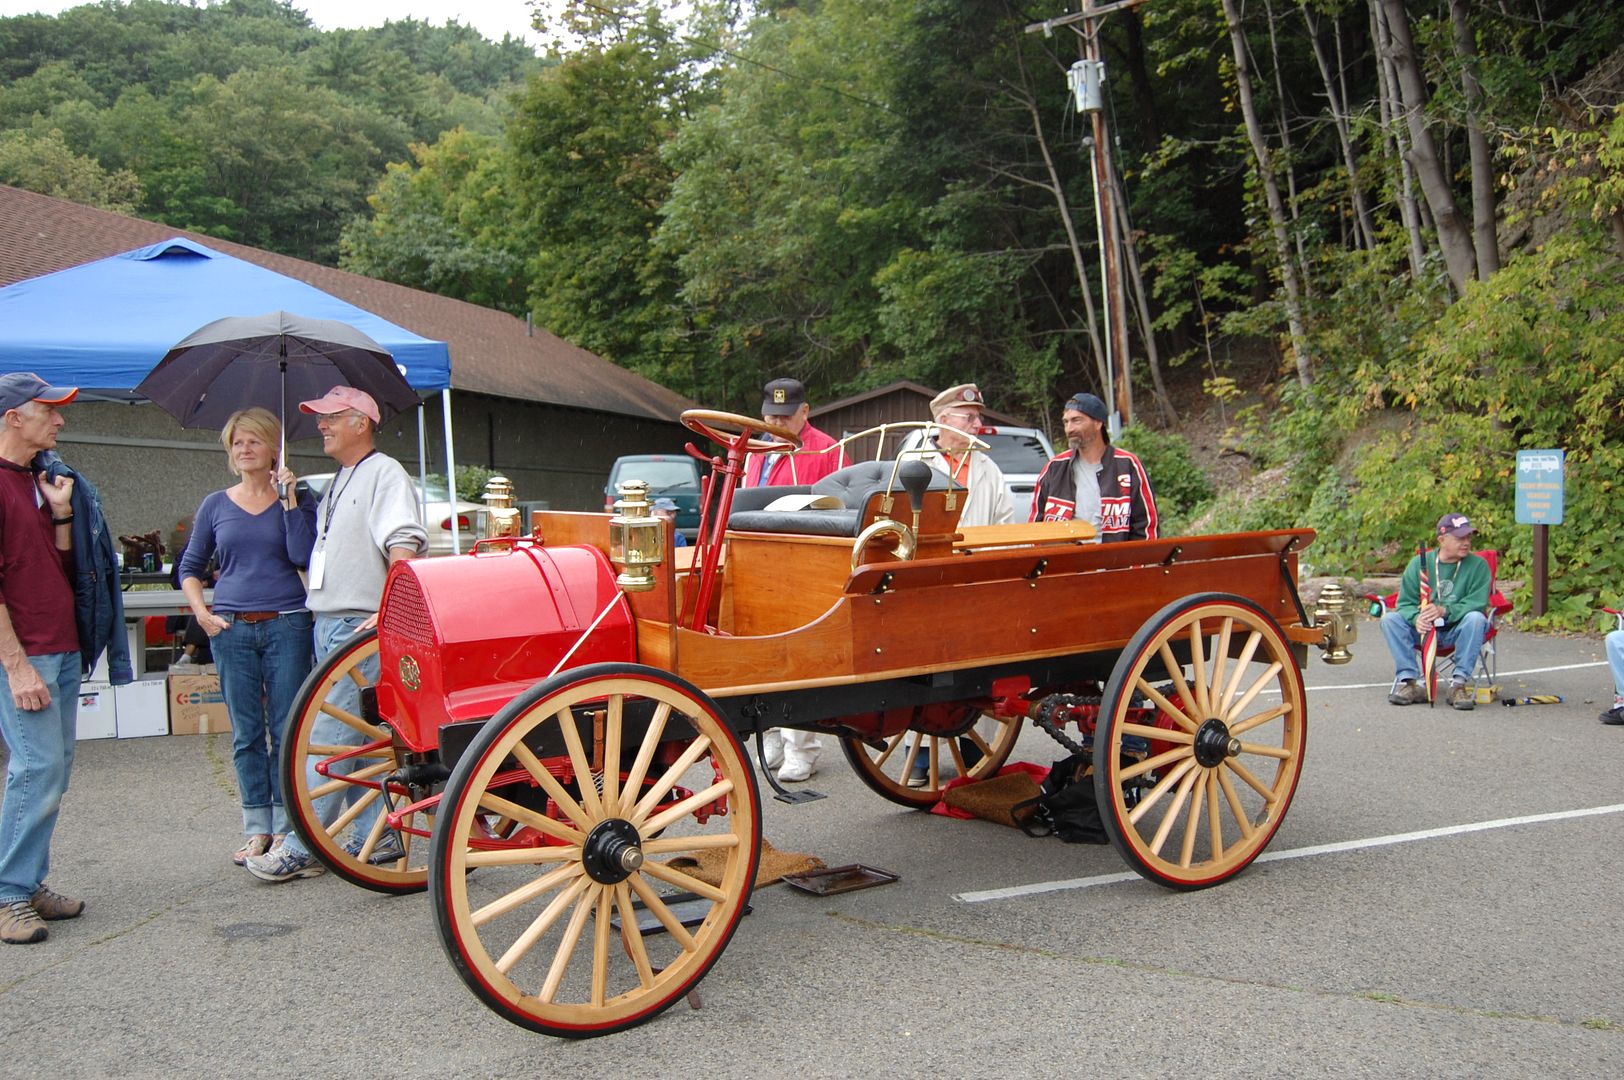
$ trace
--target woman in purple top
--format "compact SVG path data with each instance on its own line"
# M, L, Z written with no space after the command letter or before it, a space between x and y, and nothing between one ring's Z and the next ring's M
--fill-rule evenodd
M286 716L314 662L312 624L300 570L308 562L313 540L310 508L298 506L292 485L279 498L274 483L281 430L275 416L262 408L234 412L221 432L230 467L241 481L205 497L196 515L190 540L181 561L181 584L199 624L209 636L234 734L233 759L239 782L246 842L232 856L239 866L251 855L263 854L289 828L276 774ZM205 603L203 575L212 555L217 569L212 612Z

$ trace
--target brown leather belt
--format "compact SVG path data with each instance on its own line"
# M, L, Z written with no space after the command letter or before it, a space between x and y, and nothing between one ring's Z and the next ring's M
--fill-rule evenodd
M257 611L253 612L239 612L233 613L233 620L251 624L273 620L280 617L281 613L276 611Z

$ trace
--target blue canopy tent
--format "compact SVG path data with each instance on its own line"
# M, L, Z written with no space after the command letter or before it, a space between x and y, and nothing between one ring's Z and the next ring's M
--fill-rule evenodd
M79 386L85 399L139 401L133 390L173 345L201 326L222 317L280 310L348 323L388 349L413 389L442 395L447 477L455 477L452 439L449 350L446 343L427 339L305 283L180 237L0 288L0 370L31 370L52 384ZM424 421L419 409L420 475L423 470Z

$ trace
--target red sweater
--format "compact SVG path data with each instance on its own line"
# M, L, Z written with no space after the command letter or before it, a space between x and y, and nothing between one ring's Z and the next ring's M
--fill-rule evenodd
M810 485L849 464L842 451L829 449L838 445L836 440L807 423L800 432L801 446L797 453L790 455L777 455L763 483L761 476L764 455L752 454L747 457L743 487Z

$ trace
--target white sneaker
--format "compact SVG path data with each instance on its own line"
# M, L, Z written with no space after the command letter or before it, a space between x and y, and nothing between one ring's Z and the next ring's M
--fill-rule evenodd
M775 728L765 732L763 739L764 764L767 769L777 770L784 762L784 747L783 738L780 730Z
M801 757L786 757L777 774L777 779L782 783L794 783L807 781L816 771L815 761Z

